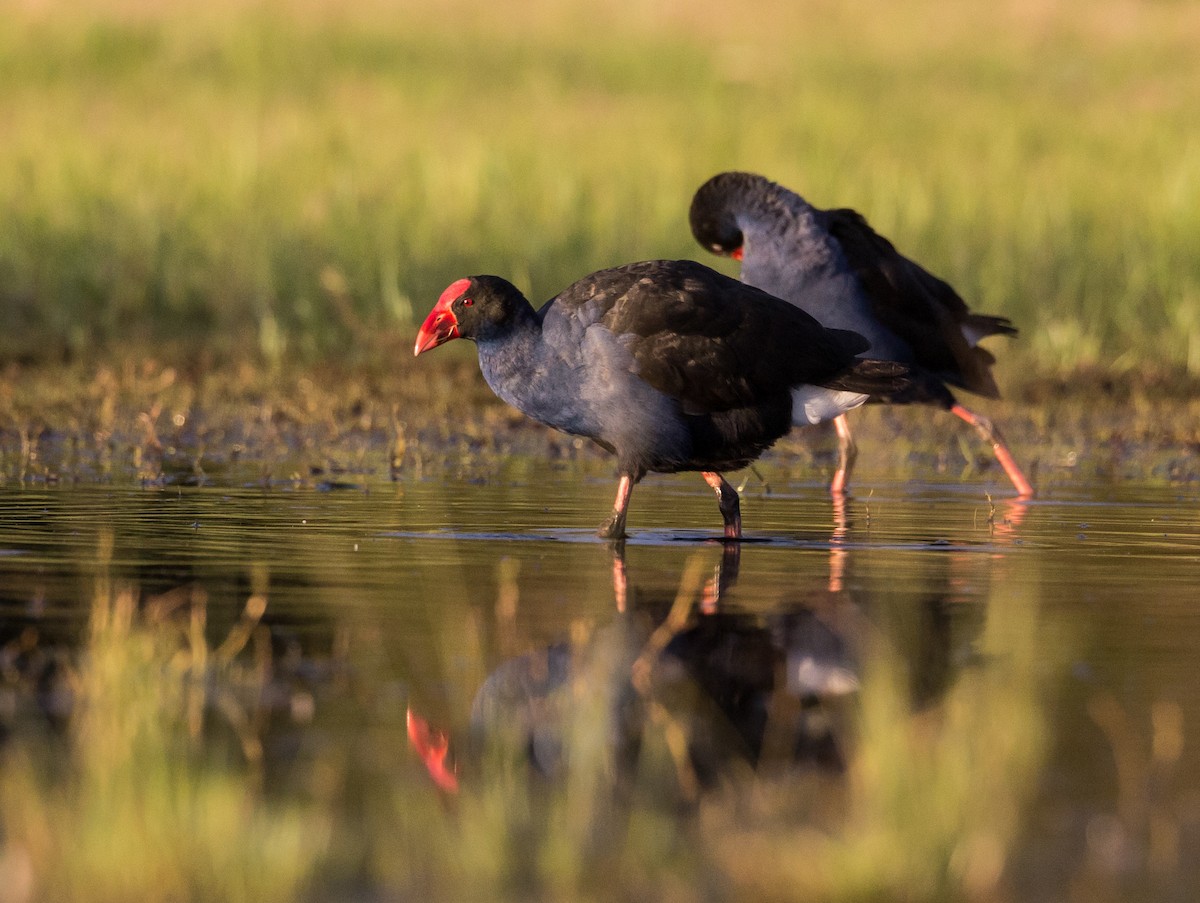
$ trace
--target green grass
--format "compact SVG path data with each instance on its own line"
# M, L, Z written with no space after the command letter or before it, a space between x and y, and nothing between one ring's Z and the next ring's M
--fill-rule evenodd
M1010 377L1096 365L1118 373L1200 371L1200 124L1200 21L1190 5L1065 2L1045 11L1023 4L794 5L768 1L734 13L719 3L650 8L640 4L428 5L367 3L341 13L312 2L183 4L95 0L9 8L0 26L0 299L8 312L0 355L27 359L110 352L130 341L278 359L380 352L379 334L407 333L446 283L469 272L499 272L542 299L591 269L657 256L702 256L685 226L691 191L711 173L730 166L761 171L824 205L855 206L901 247L953 282L976 308L1012 316L1025 334L1003 354Z
M262 754L252 722L230 718L244 741L232 767L209 753L202 729L210 703L227 717L242 710L237 700L264 688L262 671L235 659L261 617L264 597L255 595L228 644L212 649L206 643L203 593L181 593L185 600L140 600L135 586L114 585L108 574L113 542L110 532L102 539L87 641L71 656L64 689L70 693L72 709L65 737L41 737L27 728L5 744L0 764L0 808L3 812L3 843L0 847L0 900L10 903L57 900L114 903L121 901L290 901L299 899L329 841L329 816L300 797L268 804L262 792Z

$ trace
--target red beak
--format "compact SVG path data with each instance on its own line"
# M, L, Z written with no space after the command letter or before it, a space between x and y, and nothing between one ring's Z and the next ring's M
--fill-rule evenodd
M743 261L744 251L744 247L738 247L730 253L730 257L734 260L739 261Z
M428 315L418 332L414 349L414 356L418 356L422 353L456 338L459 338L458 323L454 314L439 303Z
M431 728L427 721L409 709L407 713L407 728L410 745L421 759L435 784L444 791L454 794L458 789L457 775L447 761L449 746L448 738L442 733Z
M413 356L418 356L422 353L460 336L457 319L450 306L470 287L470 279L459 279L445 289L423 323L417 335Z

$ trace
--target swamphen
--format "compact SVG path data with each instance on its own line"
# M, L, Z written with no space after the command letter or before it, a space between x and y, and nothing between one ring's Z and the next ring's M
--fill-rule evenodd
M415 356L455 338L475 341L484 378L499 397L537 421L570 434L589 438L617 456L619 483L613 511L599 529L601 537L623 538L631 488L649 472L698 471L717 494L726 538L741 537L739 495L720 473L748 465L791 428L794 415L814 424L865 402L870 395L905 391L908 368L893 363L855 359L868 342L850 331L826 328L798 308L696 262L656 260L598 271L573 284L535 311L519 290L499 276L481 275L455 281L444 291L417 333Z
M929 404L948 410L973 426L988 443L1020 496L1031 497L1034 491L991 422L957 402L950 385L993 399L1000 395L991 372L995 357L976 343L993 334L1015 335L1017 331L1005 317L972 313L952 287L900 253L853 209L818 209L792 191L757 174L726 171L711 178L694 194L689 217L694 237L708 250L742 261L741 280L799 306L826 326L855 331L870 341L869 357L906 363L914 369L906 390L872 398L876 401ZM835 494L844 493L856 451L845 416L838 414L834 422L839 436L839 466L831 488Z

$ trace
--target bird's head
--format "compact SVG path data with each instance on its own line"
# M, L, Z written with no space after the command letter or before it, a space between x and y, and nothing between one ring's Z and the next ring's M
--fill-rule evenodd
M701 245L713 253L741 261L743 256L745 238L737 219L738 214L746 209L750 194L762 177L740 172L725 172L712 177L698 189L693 198L689 212L689 222L694 236Z
M414 357L453 339L464 338L478 341L501 335L513 322L522 308L529 310L527 299L512 284L497 276L474 276L457 280L445 289L419 329L414 349Z

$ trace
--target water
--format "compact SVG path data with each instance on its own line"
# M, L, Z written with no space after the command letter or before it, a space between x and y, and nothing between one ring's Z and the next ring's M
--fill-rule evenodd
M1200 605L1200 499L1194 487L1067 485L1036 501L989 500L970 484L864 484L840 511L816 483L749 484L742 503L748 541L735 548L716 541L721 521L710 493L695 476L650 479L636 489L623 551L591 536L611 502L611 481L537 464L483 484L443 480L393 484L375 479L338 489L48 487L0 490L0 643L6 651L2 715L10 732L33 718L64 718L72 707L69 681L51 664L80 645L99 580L136 588L143 606L202 605L214 649L243 620L248 597L266 597L262 654L272 659L270 693L242 706L261 713L262 768L269 786L286 795L324 749L352 750L382 730L394 741L409 710L453 739L460 782L485 781L486 770L467 751L490 719L529 719L543 696L567 681L573 661L619 627L622 668L647 655L672 688L686 677L715 705L688 707L694 773L701 786L719 786L723 769L847 774L871 735L813 715L827 705L844 714L885 652L899 662L892 676L912 717L928 717L960 686L1015 655L1040 676L1035 703L1045 747L1029 792L1014 795L1020 822L1005 850L1005 881L1019 899L1062 899L1079 882L1121 890L1128 899L1183 899L1200 881ZM552 720L525 725L538 769L558 769L563 730ZM996 638L1005 606L1029 608L1034 625L1019 650ZM786 695L796 700L783 742L770 708ZM681 592L686 620L656 634ZM211 733L252 730L215 712ZM412 752L392 747L389 759L412 762ZM732 736L721 749L696 737ZM20 648L46 650L36 665ZM354 793L339 802L353 811Z

